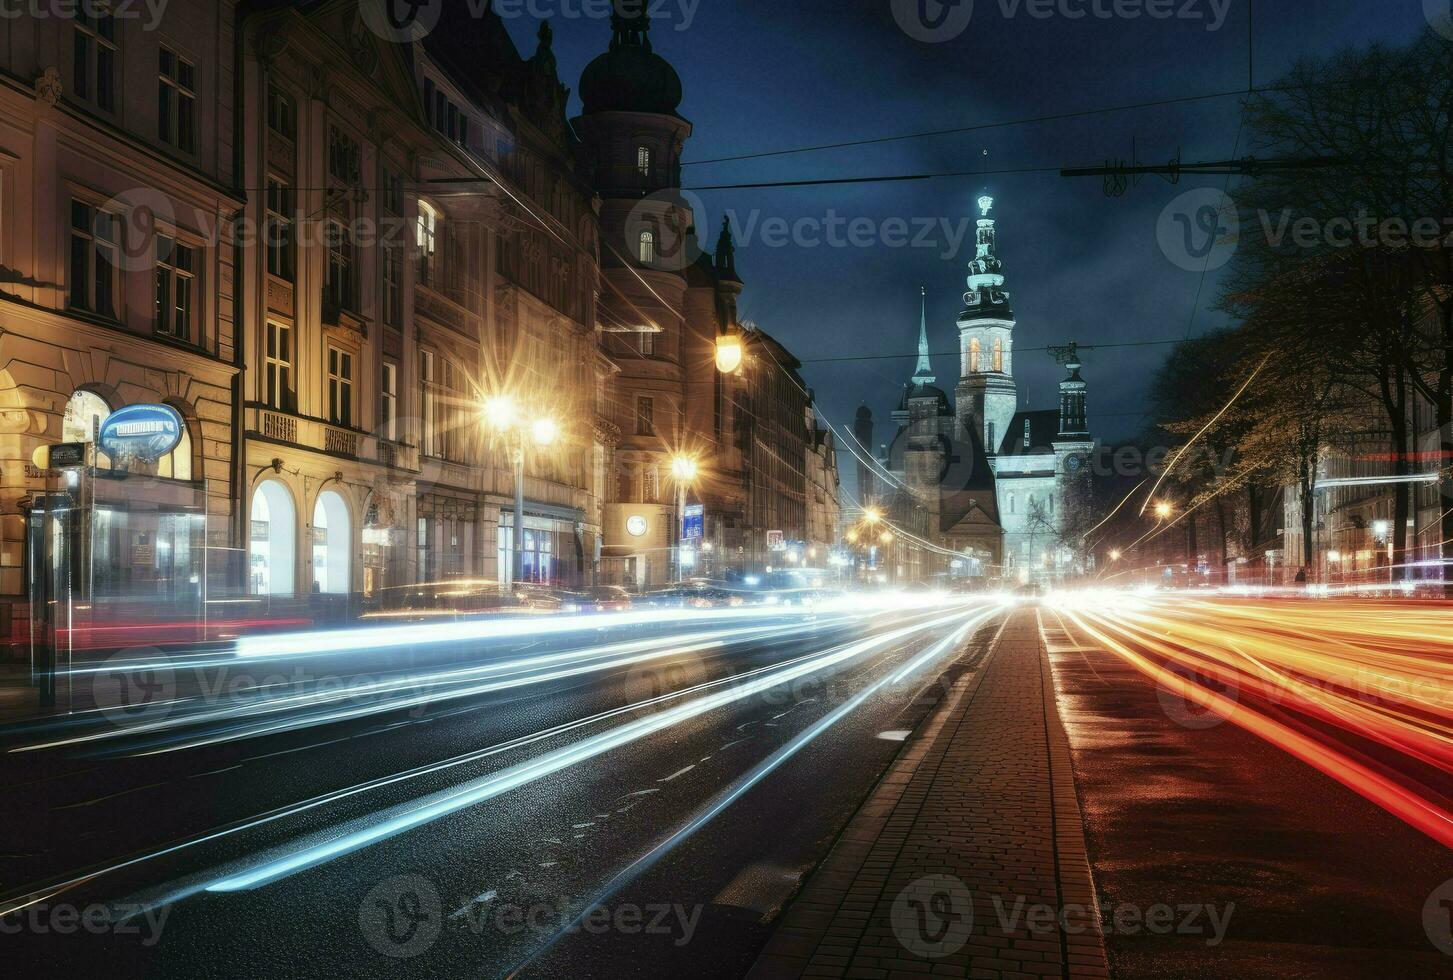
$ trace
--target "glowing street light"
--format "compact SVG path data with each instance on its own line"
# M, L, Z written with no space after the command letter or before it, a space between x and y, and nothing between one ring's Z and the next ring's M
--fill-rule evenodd
M511 581L517 584L524 578L524 460L527 443L542 449L554 444L560 439L561 431L559 423L551 417L540 417L531 422L523 418L514 399L508 395L503 394L489 397L481 407L482 421L493 436L503 441L509 450L514 471L515 485L515 498L513 536L513 569Z
M881 534L880 539L881 543L886 544L884 545L891 543L894 539L894 535L891 533L886 531Z
M850 530L846 533L845 537L848 542L855 545L858 542L859 536L856 530Z
M677 454L672 457L671 472L677 487L677 512L676 527L678 532L677 557L677 582L684 581L686 562L686 547L684 541L684 523L688 486L698 477L699 467L695 458L682 454Z
M870 524L875 524L882 520L882 513L878 508L870 507L864 510L864 520Z
M741 337L734 333L726 333L719 335L716 342L715 359L717 370L723 374L730 374L736 372L743 362L744 356L744 350Z
M1172 516L1174 509L1170 503L1162 501L1156 504L1154 510L1157 518L1163 521Z
M1109 556L1111 561L1114 562L1119 561L1123 554L1118 549L1110 550Z

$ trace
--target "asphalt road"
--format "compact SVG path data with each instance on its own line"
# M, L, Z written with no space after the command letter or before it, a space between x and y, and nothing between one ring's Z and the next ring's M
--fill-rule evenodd
M139 650L76 678L82 708L93 689L103 710L0 732L1 907L7 962L48 973L104 968L106 976L382 975L408 969L448 976L737 976L753 959L772 916L827 847L940 690L940 676L971 664L1003 617L997 605L968 603L911 610L861 608L706 612L663 623L646 616L596 618L565 634L550 617L501 637L475 625L400 626L391 636L266 638L250 647L176 658Z
M1453 977L1453 851L1414 825L1449 808L1448 725L1453 706L1452 609L1440 604L1153 599L1119 596L1041 610L1043 630L1070 739L1113 974L1121 978L1282 977ZM1149 928L1143 914L1154 907L1171 910L1159 928Z

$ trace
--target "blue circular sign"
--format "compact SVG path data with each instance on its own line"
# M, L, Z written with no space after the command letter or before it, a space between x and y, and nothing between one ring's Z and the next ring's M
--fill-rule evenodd
M173 451L181 441L185 423L177 410L166 404L144 404L124 407L113 412L100 424L99 445L104 452L118 459L132 458L152 463Z

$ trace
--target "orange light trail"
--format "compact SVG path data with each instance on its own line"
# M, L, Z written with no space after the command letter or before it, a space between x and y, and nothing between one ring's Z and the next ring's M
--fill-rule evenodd
M1345 602L1167 598L1100 592L1056 598L1055 606L1089 636L1171 694L1235 724L1323 772L1449 848L1453 848L1453 628L1453 605L1437 602Z

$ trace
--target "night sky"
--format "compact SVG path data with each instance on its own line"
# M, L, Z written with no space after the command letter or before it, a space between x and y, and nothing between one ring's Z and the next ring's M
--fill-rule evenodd
M680 71L687 94L680 112L696 126L686 152L685 185L931 172L1057 168L1129 157L1133 140L1143 163L1221 158L1238 154L1238 99L1230 98L872 146L695 166L690 161L1245 89L1248 81L1248 0L1231 0L1219 31L1208 30L1216 15L1210 0L1190 0L1194 19L1036 19L1013 0L977 0L968 29L951 41L924 44L900 30L889 0L701 0L687 29L681 0L652 0L665 13L652 22L654 47ZM1061 370L1046 353L1026 350L1075 340L1083 344L1173 340L1215 326L1219 275L1185 271L1169 262L1157 244L1156 223L1166 204L1190 187L1224 185L1225 178L1190 178L1177 187L1151 176L1116 200L1104 196L1099 179L1031 173L886 184L700 192L712 241L726 212L741 229L771 218L868 218L875 222L948 218L951 227L975 215L974 202L986 189L996 198L1000 252L1017 319L1015 371L1023 403L1053 408ZM929 247L768 247L758 230L738 247L738 269L747 286L740 311L797 353L827 419L844 428L864 401L880 421L878 441L888 440L887 417L914 365L920 284L927 285L930 338L940 385L951 392L957 378L955 321L973 248L971 231L956 255L941 228ZM1404 42L1425 26L1422 0L1259 0L1255 12L1255 81L1270 85L1294 60L1376 40ZM1092 429L1104 439L1132 436L1142 425L1144 381L1169 348L1149 345L1086 354ZM552 10L562 80L574 90L582 69L610 40L609 22L580 17L581 0L534 0L535 10ZM533 52L539 21L523 13L506 20L522 54ZM815 358L867 354L902 355L866 362L812 363ZM845 482L852 491L851 460L840 454ZM1090 9L1091 0L1068 0L1073 9Z

